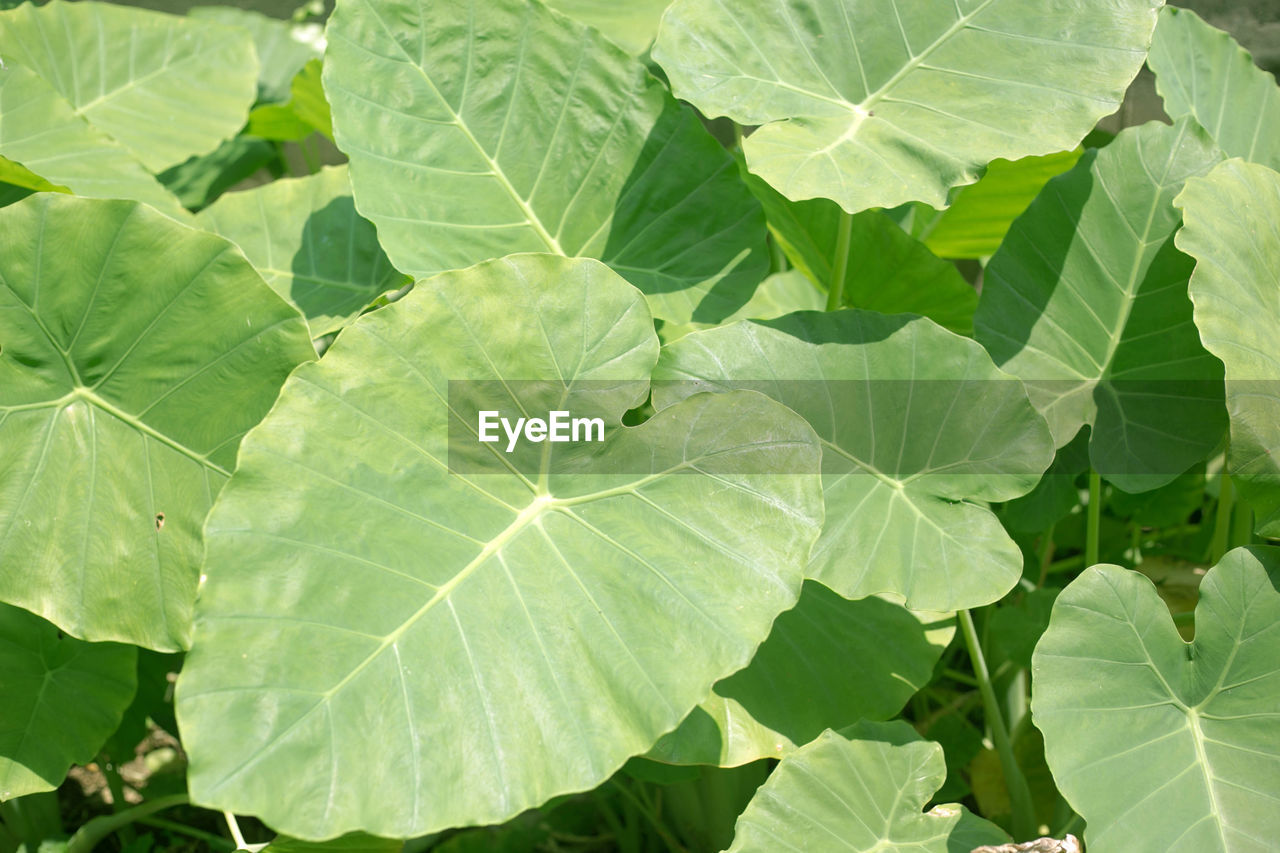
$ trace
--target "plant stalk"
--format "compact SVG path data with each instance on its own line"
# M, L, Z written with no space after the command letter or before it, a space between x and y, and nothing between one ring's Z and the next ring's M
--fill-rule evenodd
M1085 561L1085 566L1091 566L1099 563L1099 544L1101 505L1101 476L1095 471L1091 470L1089 476L1089 494L1087 510L1087 519Z
M1030 789L1013 753L1012 742L1006 727L972 618L969 610L960 610L957 614L981 694L986 718L1002 767L1012 809L1012 827L1015 840L1030 840L1035 837L1037 827Z
M67 843L66 853L90 853L102 841L119 829L167 808L187 804L188 798L186 794L175 794L144 802L120 812L95 818L84 824Z
M1224 465L1220 481L1219 496L1210 548L1209 563L1214 566L1220 561L1227 551L1231 526L1231 517L1234 504L1234 487Z
M840 216L838 227L836 248L832 263L832 275L828 288L827 311L837 310L842 306L845 281L848 267L853 215L842 210Z

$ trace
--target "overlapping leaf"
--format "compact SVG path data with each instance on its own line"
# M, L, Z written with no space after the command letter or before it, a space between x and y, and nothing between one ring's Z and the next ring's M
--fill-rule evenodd
M675 0L665 15L653 55L671 79L674 93L710 116L725 115L743 125L763 125L743 143L749 167L790 199L831 198L848 212L918 200L943 208L951 187L976 181L989 161L1073 149L1097 121L1118 107L1127 86L1143 63L1161 0L1088 0L1048 5L1017 0L791 0L785 3L740 5L718 0Z
M914 313L926 316L943 326L964 335L972 332L972 318L979 296L951 263L943 261L881 211L866 211L854 216L849 224L848 260L842 290L841 306L891 313ZM772 188L768 183L744 170L744 180L763 205L770 232L782 247L791 263L824 290L831 288L842 220L841 208L826 199L792 202ZM793 311L809 307L797 304Z
M880 720L897 715L909 697L931 680L934 666L954 634L955 622L951 614L915 612L876 596L850 602L815 581L806 581L798 606L780 616L749 666L716 684L715 691L675 730L662 738L648 756L675 764L708 764L736 766L767 757L775 758L816 738L825 728L841 728L863 719Z
M234 467L240 436L266 412L290 368L314 355L301 317L268 289L230 242L183 226L137 203L39 194L0 211L5 243L0 252L0 471L0 599L35 611L74 636L92 640L121 640L164 651L187 644L201 546L200 529L213 497Z
M977 846L1004 842L1008 838L998 827L973 815L963 805L938 805L924 813L924 807L947 775L941 746L921 740L905 722L861 723L845 731L847 736L830 731L783 759L737 821L731 853L766 853L827 850L894 851L917 853L967 853Z
M1205 346L1224 363L1227 381L1226 397L1231 419L1230 469L1233 480L1258 513L1257 528L1263 535L1280 536L1280 351L1276 344L1276 331L1280 326L1280 304L1276 297L1280 271L1280 175L1269 168L1232 159L1218 166L1206 177L1191 180L1176 201L1187 223L1177 236L1177 246L1198 260L1190 285L1196 323Z
M1221 364L1201 346L1186 288L1194 263L1175 248L1173 236L1181 220L1172 202L1186 179L1208 172L1222 157L1202 129L1185 118L1171 127L1154 123L1123 131L1107 148L1087 153L1071 171L1052 180L1010 231L986 269L982 296L975 319L976 336L1002 368L1025 380L1033 402L1046 417L1058 446L1068 443L1086 423L1091 426L1090 457L1093 467L1126 491L1139 491L1166 483L1211 453L1225 429Z
M276 181L262 187L225 196L197 216L197 223L237 244L274 291L299 308L309 321L312 335L318 337L341 328L380 295L406 285L407 278L392 267L380 247L374 227L354 210L346 167L333 167L300 179Z
M680 106L639 62L592 30L529 0L490 0L440 4L424 0L342 0L329 24L324 83L333 111L337 145L349 155L357 209L377 225L380 239L394 265L417 278L515 252L530 251L601 259L645 293L656 317L675 322L722 320L743 304L767 271L761 210L738 179L734 163L688 109Z
M256 94L257 64L249 32L210 21L198 21L107 3L53 1L43 5L26 4L0 14L0 40L7 56L32 69L69 102L75 114L128 150L153 173L210 151L241 128Z
M1280 170L1280 92L1275 77L1256 66L1249 55L1226 33L1207 24L1190 9L1168 6L1160 14L1148 61L1156 76L1156 87L1164 102L1165 112L1174 117L1190 115L1209 132L1218 145L1228 156L1239 157Z
M186 214L175 198L124 148L85 122L53 88L33 72L11 60L0 71L0 156L22 165L26 170L56 186L64 187L79 195L98 198L123 198L145 202L174 217L183 218ZM5 176L13 184L12 176Z
M656 34L661 16L668 4L668 0L630 0L622 4L615 0L549 0L548 5L552 8L595 27L624 49L635 55L641 55L650 47Z
M314 23L294 23L269 17L253 10L229 6L196 6L189 13L192 18L213 20L227 25L242 27L251 34L259 64L258 100L269 102L280 102L289 100L291 86L296 74L311 60L318 60L323 56L324 42L321 25Z
M593 787L679 722L719 679L747 664L777 614L795 604L806 556L822 524L817 439L802 419L760 394L707 394L669 408L635 428L620 427L622 414L645 399L658 345L642 295L597 261L525 254L441 276L346 328L322 361L295 371L271 415L247 438L235 476L210 516L197 641L178 684L178 705L195 801L261 817L292 836L319 838L358 828L391 838L504 819L558 794ZM464 401L484 407L507 412L559 409L608 421L603 444L528 444L528 456L476 442L476 423L462 415Z
M1091 851L1266 851L1280 833L1280 812L1274 807L1280 771L1280 713L1275 704L1280 678L1280 550L1260 547L1232 551L1204 577L1196 610L1194 642L1184 643L1151 581L1136 573L1108 564L1090 568L1058 596L1048 630L1035 650L1032 708L1037 725L1045 735L1046 755L1060 789L1087 823L1086 840Z
M112 643L90 644L64 635L52 624L24 610L0 602L0 694L6 698L0 705L0 802L60 786L71 764L90 762L116 727L136 688L134 669L135 648Z
M982 347L919 318L845 310L826 314L803 312L763 323L747 322L691 334L663 348L653 400L658 407L701 389L753 388L776 398L806 418L823 441L823 476L827 521L808 568L809 575L851 599L884 592L901 596L910 608L947 611L994 602L1012 587L1021 573L1022 554L981 501L1008 500L1031 490L1054 456L1049 434L1018 381L996 369Z

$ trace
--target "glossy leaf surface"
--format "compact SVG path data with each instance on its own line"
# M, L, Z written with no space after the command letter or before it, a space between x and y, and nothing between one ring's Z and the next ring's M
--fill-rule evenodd
M184 227L138 203L81 199L41 193L0 211L0 229L7 237L0 255L0 511L0 598L39 613L73 636L91 640L120 640L159 650L181 649L189 639L204 516L234 466L239 439L268 409L289 369L314 355L301 316L270 291L230 242Z
M297 837L326 837L357 828L391 838L502 820L562 793L594 787L680 722L717 680L746 665L778 613L793 606L822 514L816 437L802 419L760 394L705 395L662 411L639 427L621 428L620 416L645 398L658 344L642 295L597 261L526 254L439 276L345 329L322 361L294 372L273 412L246 440L238 470L211 515L197 641L178 685L178 714L191 760L190 785L195 801L254 815ZM551 405L608 421L605 443L561 450L548 442L509 455L449 426L464 391L491 388L504 410L548 404L501 379L554 380ZM472 474L458 460L487 464Z
M378 227L380 240L396 267L418 278L516 252L544 252L602 260L646 294L655 317L674 322L722 320L743 304L767 271L760 209L738 179L733 161L686 107L681 107L638 61L593 31L528 0L482 0L443 5L423 0L342 0L329 25L324 84L332 106L337 146L349 155L357 209Z
M665 347L655 378L668 381L655 386L656 407L699 389L749 388L771 395L807 419L822 440L826 525L810 559L809 575L850 599L884 592L902 597L910 608L946 611L994 602L1013 586L1021 572L1022 554L981 501L1008 500L1031 490L1053 457L1049 434L1018 381L996 369L982 348L921 318L856 311L801 313L762 323L747 322L691 334Z
M976 182L989 161L1072 149L1099 119L1118 108L1126 87L1141 67L1161 3L1157 0L1092 0L1047 4L1013 0L789 0L783 3L739 5L717 0L676 0L666 13L653 55L670 77L674 93L710 116L726 115L742 125L763 125L743 143L749 167L790 199L831 198L849 212L919 200L942 209L950 187Z
M1202 129L1186 119L1171 127L1155 123L1125 130L1106 148L1085 154L1071 171L1053 180L1013 227L986 269L983 292L975 320L976 336L1002 368L1025 380L1034 403L1048 421L1058 446L1068 443L1086 423L1091 426L1090 457L1093 468L1126 491L1137 492L1166 483L1211 453L1225 429L1221 364L1202 347L1186 286L1195 262L1176 249L1173 238L1181 219L1172 202L1186 179L1208 172L1222 157Z
M1087 823L1085 839L1091 851L1265 851L1280 832L1280 812L1273 808L1280 771L1280 717L1274 699L1280 684L1280 550L1260 547L1232 551L1204 577L1195 614L1195 640L1185 644L1153 584L1140 574L1107 564L1090 568L1063 591L1055 603L1050 625L1034 653L1032 711L1046 741L1046 756L1058 786Z

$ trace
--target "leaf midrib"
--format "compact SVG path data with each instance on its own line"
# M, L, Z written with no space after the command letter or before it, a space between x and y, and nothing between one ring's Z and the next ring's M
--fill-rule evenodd
M464 136L492 171L494 177L520 209L530 226L551 251L564 257L569 257L557 240L547 229L528 203L517 191L498 162L483 147L459 114L443 95L423 66L419 65L400 43L372 2L365 0L364 6L402 56L407 64L416 69L439 102L451 117L450 121ZM471 56L469 51L467 56L468 68ZM516 95L512 92L513 101Z

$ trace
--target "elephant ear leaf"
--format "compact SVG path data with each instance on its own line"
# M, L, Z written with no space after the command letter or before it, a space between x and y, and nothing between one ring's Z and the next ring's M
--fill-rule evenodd
M1057 597L1048 628L1034 652L1032 713L1045 738L1046 757L1059 789L1087 823L1086 841L1091 851L1147 849L1191 853L1272 849L1280 831L1280 810L1274 808L1280 771L1280 712L1275 702L1280 681L1280 548L1255 547L1232 550L1204 577L1195 614L1195 639L1184 643L1154 585L1143 574L1104 564L1087 569Z
M909 853L959 853L986 844L999 844L1009 839L1001 829L954 804L937 805L926 812L924 807L946 778L942 747L922 740L905 721L883 723L861 722L838 733L829 730L782 760L738 819L730 853L771 853L780 849L805 850L870 850Z
M1144 60L1161 0L1081 0L1069 3L1029 4L1023 0L792 0L786 3L727 3L720 0L677 0L666 11L652 55L668 74L674 93L710 116L727 116L742 125L761 125L743 143L749 168L791 199L830 198L850 213L918 200L943 209L951 187L976 182L990 161L1073 149L1101 118L1115 110Z

